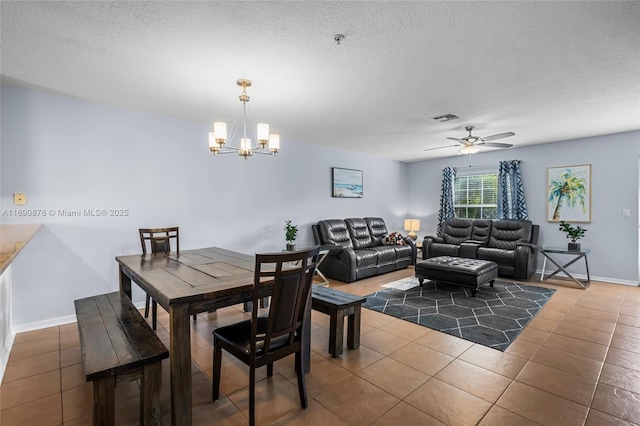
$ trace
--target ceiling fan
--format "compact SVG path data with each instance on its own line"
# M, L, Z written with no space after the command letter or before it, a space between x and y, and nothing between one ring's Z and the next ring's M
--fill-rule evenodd
M479 151L479 147L504 148L509 148L513 146L513 144L490 142L491 141L497 140L513 136L516 134L512 132L507 132L484 137L473 136L471 133L475 126L466 126L465 130L469 132L468 136L461 138L446 137L448 139L458 141L458 144L444 146L433 148L428 148L423 151L427 151L458 146L462 145L459 154L473 154Z

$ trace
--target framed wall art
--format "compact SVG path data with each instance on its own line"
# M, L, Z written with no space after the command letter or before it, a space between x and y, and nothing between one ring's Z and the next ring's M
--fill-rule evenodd
M549 167L547 179L547 220L551 222L557 222L561 221L572 222L591 222L591 164L579 165L556 167Z
M334 167L332 170L332 197L345 198L363 198L363 174L362 170L347 169Z

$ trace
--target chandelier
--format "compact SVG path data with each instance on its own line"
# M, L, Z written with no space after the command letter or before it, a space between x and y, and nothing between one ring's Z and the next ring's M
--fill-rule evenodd
M246 88L251 87L252 83L249 79L239 79L236 84L242 88L242 92L239 98L243 105L243 136L240 140L240 147L234 147L227 143L227 125L223 122L214 122L214 126L213 131L209 132L209 147L213 155L233 153L237 153L246 159L254 153L274 156L279 151L280 137L278 134L269 134L269 125L264 123L258 123L256 135L257 145L254 147L250 138L247 138L246 105L250 98L246 92Z

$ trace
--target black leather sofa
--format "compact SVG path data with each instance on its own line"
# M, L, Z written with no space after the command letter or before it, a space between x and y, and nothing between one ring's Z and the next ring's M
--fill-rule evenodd
M422 258L426 259L439 256L449 256L494 261L498 266L498 276L505 277L523 280L529 279L535 272L537 264L539 225L533 225L531 221L517 220L456 219L444 221L442 237L426 236L423 241L422 250Z
M349 283L361 279L405 268L415 263L417 251L414 241L407 237L403 238L405 245L384 245L384 239L388 234L384 219L374 217L365 218L333 219L319 221L317 225L312 225L315 242L330 251L319 267L320 271L325 275L330 278Z

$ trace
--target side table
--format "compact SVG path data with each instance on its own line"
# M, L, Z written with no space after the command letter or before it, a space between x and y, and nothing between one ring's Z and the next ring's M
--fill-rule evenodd
M543 247L540 251L544 258L542 273L540 279L540 281L548 280L557 274L562 271L567 276L574 281L584 290L589 283L590 279L587 256L590 251L591 250L583 248L579 250L569 250L565 248L551 247ZM566 268L581 259L584 259L587 277L587 281L582 281L574 277ZM551 254L557 254L573 256L571 260L562 265L551 256ZM556 270L545 277L545 273L547 260L553 263L557 268Z
M323 249L319 251L320 258L319 256L318 262L316 266L316 275L320 277L322 281L318 283L313 283L315 284L323 286L327 286L329 283L329 281L325 276L319 269L320 264L324 261L327 256L329 252L329 250L325 249Z

